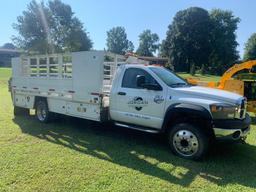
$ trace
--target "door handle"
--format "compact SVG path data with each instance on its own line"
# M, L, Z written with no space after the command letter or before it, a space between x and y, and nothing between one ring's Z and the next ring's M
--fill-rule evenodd
M126 95L126 93L124 92L118 92L118 95Z

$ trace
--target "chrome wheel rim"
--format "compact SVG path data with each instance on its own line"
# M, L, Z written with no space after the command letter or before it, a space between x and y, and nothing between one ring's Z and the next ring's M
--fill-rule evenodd
M185 130L180 130L176 132L173 137L173 145L176 150L180 155L185 156L191 156L195 154L196 154L199 149L199 143L197 137L191 131Z
M46 110L47 109L45 109L41 106L39 105L37 109L37 116L40 121L44 121L47 115Z

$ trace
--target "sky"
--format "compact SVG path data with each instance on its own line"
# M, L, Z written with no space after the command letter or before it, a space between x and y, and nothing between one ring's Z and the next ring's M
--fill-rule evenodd
M239 45L238 50L241 56L243 55L244 45L245 43L252 33L256 32L256 16L255 11L256 5L256 1L252 0L156 0L131 0L127 1L115 0L61 0L71 6L75 14L83 23L93 42L93 48L99 50L106 48L106 31L116 26L121 26L125 27L127 33L128 39L132 41L137 49L138 45L138 36L143 30L148 29L159 35L161 41L165 38L168 25L172 22L173 18L177 11L193 6L201 7L207 10L218 8L226 10L231 10L235 15L241 19L236 32ZM0 45L11 41L11 37L17 34L12 26L17 20L17 16L21 15L23 10L25 10L30 0L9 0L5 1L1 1L0 12Z

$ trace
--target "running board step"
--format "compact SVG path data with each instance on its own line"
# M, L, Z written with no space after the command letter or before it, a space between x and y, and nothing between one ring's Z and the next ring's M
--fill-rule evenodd
M151 133L159 133L160 131L161 130L151 129L146 127L142 127L131 125L120 123L115 122L115 125L118 126L127 128L140 131Z

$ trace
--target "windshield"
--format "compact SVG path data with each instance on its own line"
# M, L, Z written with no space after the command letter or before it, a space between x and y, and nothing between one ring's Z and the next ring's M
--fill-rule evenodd
M177 87L184 86L188 86L188 83L180 77L168 70L162 67L150 67L150 71L151 70L166 84L171 87Z

